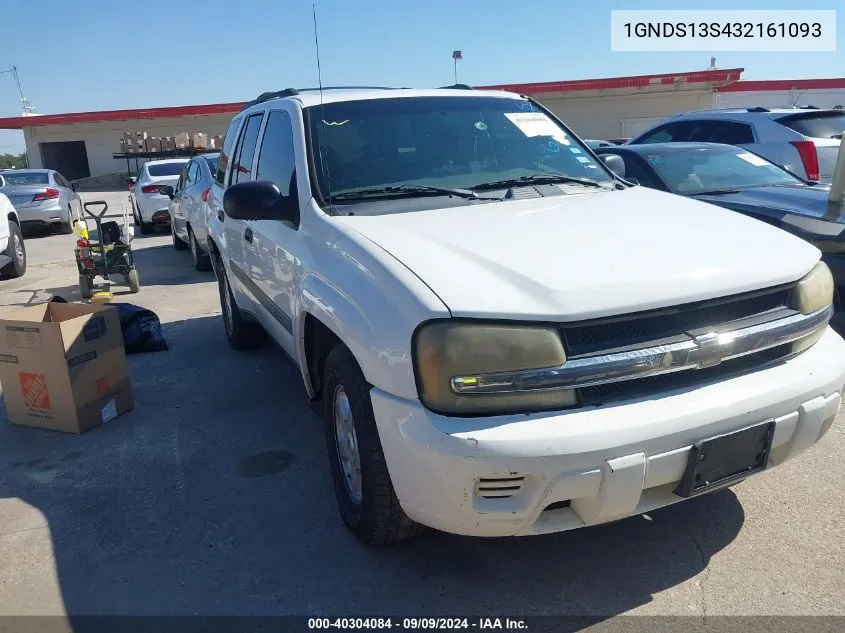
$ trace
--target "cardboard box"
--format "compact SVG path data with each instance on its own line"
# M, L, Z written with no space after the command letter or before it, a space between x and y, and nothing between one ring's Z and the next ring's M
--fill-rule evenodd
M145 139L144 152L158 152L162 150L161 140L156 137L152 136Z
M169 136L161 138L162 151L172 151L176 149L176 145L173 137Z
M223 145L223 137L220 135L215 135L209 139L208 145L208 149L221 150Z
M189 149L191 141L189 133L179 133L174 137L176 148L181 149Z
M80 434L134 408L118 312L111 305L47 303L6 313L0 320L0 380L9 421L15 424Z
M207 136L205 133L197 132L192 135L192 144L193 148L200 149L207 149Z

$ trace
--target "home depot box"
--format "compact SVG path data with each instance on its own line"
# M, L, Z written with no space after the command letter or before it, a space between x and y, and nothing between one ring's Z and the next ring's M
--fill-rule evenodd
M177 149L186 149L190 147L191 138L189 134L184 132L176 134L174 138L175 144Z
M200 132L194 132L191 137L191 143L193 148L198 149L207 149L207 134Z
M0 320L0 381L9 421L16 424L75 433L82 433L133 408L133 400L118 313L112 306L62 303L49 303L5 313Z

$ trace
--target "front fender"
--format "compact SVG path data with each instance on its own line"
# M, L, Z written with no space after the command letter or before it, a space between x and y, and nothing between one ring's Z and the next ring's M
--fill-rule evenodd
M414 399L417 395L411 358L411 336L414 326L401 319L390 318L397 313L377 309L373 301L357 301L324 278L311 274L303 280L298 323L299 365L310 398L314 396L305 350L305 319L309 314L320 321L346 345L355 357L367 381L383 390L403 398Z

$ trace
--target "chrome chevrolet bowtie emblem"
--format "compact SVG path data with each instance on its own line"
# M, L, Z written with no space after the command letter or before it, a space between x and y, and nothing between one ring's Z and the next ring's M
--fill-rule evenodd
M723 361L724 350L718 333L712 332L692 337L698 349L692 351L690 355L692 360L697 363L699 368L711 367L719 364Z

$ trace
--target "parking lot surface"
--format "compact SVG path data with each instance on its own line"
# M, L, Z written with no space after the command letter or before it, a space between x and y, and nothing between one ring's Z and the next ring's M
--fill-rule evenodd
M25 614L230 614L406 614L572 614L611 617L625 613L687 615L845 615L845 486L841 485L845 430L841 418L819 444L795 460L727 490L638 517L599 527L539 537L477 540L429 531L417 540L379 549L364 547L347 531L336 513L320 420L308 406L296 368L272 345L257 353L235 353L225 341L214 274L194 272L189 253L173 250L169 232L137 237L134 243L142 288L137 296L116 285L116 299L152 309L161 317L170 351L129 356L136 409L80 437L0 423L0 615ZM0 310L47 301L53 294L78 301L72 235L28 236L29 268L22 279L0 282ZM126 193L86 194L88 200L106 197L117 211Z

